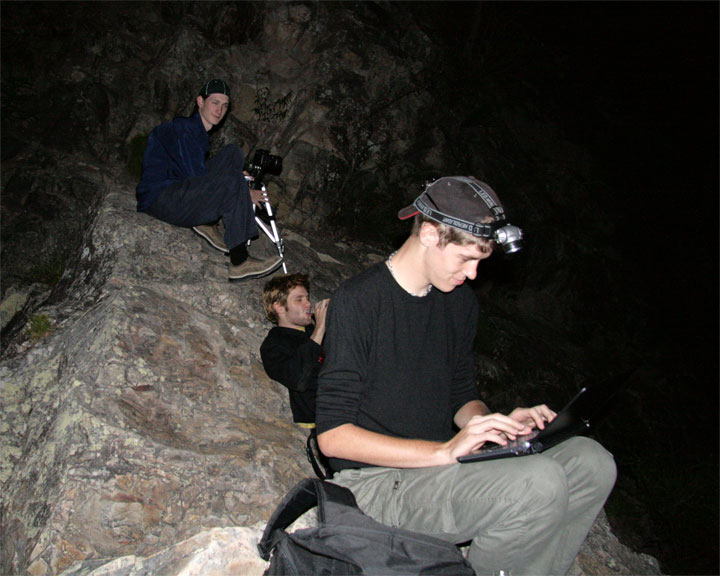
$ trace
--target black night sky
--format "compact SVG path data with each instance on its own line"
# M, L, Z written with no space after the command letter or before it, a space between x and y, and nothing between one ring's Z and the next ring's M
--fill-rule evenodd
M717 511L718 367L718 3L634 3L544 3L541 17L527 21L530 33L540 39L539 48L549 61L563 62L559 67L539 67L535 83L542 88L547 107L569 135L593 154L604 165L605 179L615 191L608 204L618 220L617 240L627 281L626 297L644 309L647 337L663 358L662 370L676 386L674 413L678 419L665 423L666 433L689 445L701 446L692 458L714 462L715 479L708 484L707 503ZM700 561L686 544L669 569L679 573L717 570L717 523L700 537L707 537L706 561ZM680 501L692 492L681 490L666 497ZM713 474L713 466L698 469L698 474ZM668 462L666 474L676 465Z
M534 87L546 114L603 166L603 179L614 189L606 204L619 223L617 240L626 264L629 295L646 303L659 345L677 348L706 363L717 387L718 271L718 4L713 2L464 2L448 4L456 8L444 13L446 30L457 38L458 23L472 19L457 17L464 11L480 11L485 19L502 26L504 36L520 46L507 74L516 75ZM444 15L432 10L435 21Z
M546 12L534 25L548 59L564 55L568 60L554 77L536 80L544 89L548 107L570 136L599 158L615 193L608 204L620 223L617 240L623 254L629 297L646 304L649 331L659 347L668 351L668 363L679 363L708 378L705 388L711 392L709 405L717 414L718 254L718 9L717 3L616 3L555 3L543 5Z
M565 76L548 97L556 102L557 117L569 133L603 160L608 180L617 188L612 207L622 223L619 241L627 261L629 287L644 299L652 313L652 329L663 346L680 348L693 355L701 351L707 362L717 353L717 280L718 152L717 3L626 3L609 4L551 4L552 19L558 23L556 49L574 53L573 76Z

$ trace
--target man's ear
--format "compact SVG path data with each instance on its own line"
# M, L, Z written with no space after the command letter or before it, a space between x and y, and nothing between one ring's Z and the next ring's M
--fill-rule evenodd
M196 99L196 102L199 108L203 108L202 107L204 103L204 100L202 96L198 95Z
M422 245L426 247L430 247L435 246L439 243L439 234L437 228L433 224L428 222L424 222L421 226L419 234L419 238Z
M282 314L286 313L287 312L286 308L282 304L278 302L273 302L272 306L278 318L280 318Z

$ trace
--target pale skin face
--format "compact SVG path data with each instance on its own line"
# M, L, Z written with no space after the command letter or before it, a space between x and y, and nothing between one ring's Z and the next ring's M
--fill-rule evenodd
M278 317L278 326L302 330L313 323L313 314L314 316L315 326L311 338L318 344L322 344L325 331L325 324L326 316L330 300L324 299L316 303L314 307L311 304L308 292L303 286L295 286L289 293L286 306L283 306L278 303L272 304Z
M221 122L228 110L230 98L226 94L214 93L204 98L200 96L197 97L198 110L202 121L206 131L210 130Z
M441 248L434 227L430 226L424 232L427 249L424 260L426 275L429 283L442 292L450 292L462 284L468 279L473 280L477 274L477 267L480 261L487 258L492 254L488 252L482 252L479 246L475 244L462 245L450 243Z
M312 324L312 306L310 300L308 291L302 286L297 286L289 291L286 306L282 306L278 303L273 304L278 318L278 326L299 329L303 329Z

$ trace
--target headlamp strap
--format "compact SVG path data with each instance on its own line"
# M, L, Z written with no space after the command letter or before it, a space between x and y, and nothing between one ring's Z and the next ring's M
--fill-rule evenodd
M473 190L485 203L492 213L496 221L505 220L505 214L502 206L498 205L487 191L475 181L469 178L463 177L456 177L455 179L463 182L470 186Z
M414 206L422 213L428 217L439 222L464 231L469 233L474 236L485 238L493 238L495 230L503 226L505 223L504 219L487 224L479 223L474 223L457 218L435 210L423 201L419 196L414 203Z
M484 201L495 219L493 223L487 224L470 222L445 214L434 209L424 202L421 196L416 199L414 205L420 212L433 219L444 224L460 229L477 237L488 238L494 238L494 232L506 224L505 214L503 208L496 203L488 192L474 181L465 177L455 177L455 179L469 185L476 195Z

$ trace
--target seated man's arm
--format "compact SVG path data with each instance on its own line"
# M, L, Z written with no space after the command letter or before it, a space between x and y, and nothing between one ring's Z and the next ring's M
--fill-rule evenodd
M269 377L281 383L289 389L299 392L305 392L314 381L314 372L319 369L319 360L323 348L313 340L298 341L276 336L271 333L261 346L261 357L264 368Z
M375 432L354 424L355 415L364 392L361 370L331 370L322 373L318 398L318 444L322 452L329 457L379 466L401 468L417 468L453 464L460 458L488 442L503 444L519 435L531 431L523 423L501 414L490 414L485 404L478 400L471 400L462 405L457 411L454 419L460 430L455 436L446 442L395 437Z
M459 456L463 456L478 448L488 441L504 445L508 439L530 431L522 424L502 414L473 415L461 430L450 440L444 443L422 440L398 438L375 433L349 423L331 429L318 435L318 444L322 452L328 457L339 458L380 466L400 468L417 468L453 464ZM474 412L478 407L474 406L467 409Z
M379 434L348 423L332 429L318 435L318 444L321 450L326 456L356 461L381 466L402 468L434 466L450 463L449 457L442 443L419 440L402 439Z

